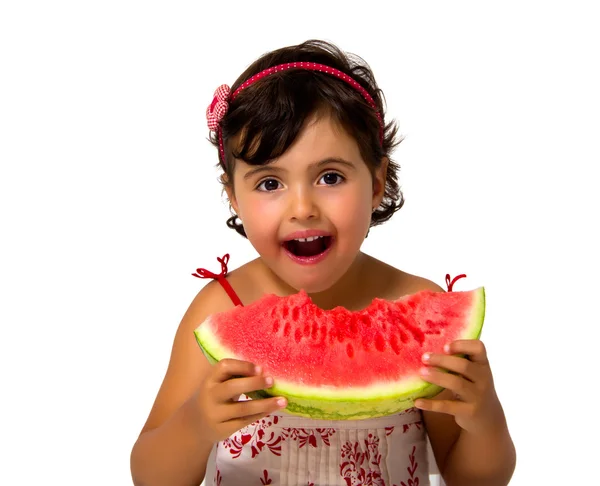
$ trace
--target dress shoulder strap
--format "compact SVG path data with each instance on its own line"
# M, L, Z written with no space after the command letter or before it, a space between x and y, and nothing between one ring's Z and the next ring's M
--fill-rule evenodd
M453 286L456 281L462 278L464 278L467 276L464 274L462 274L455 277L451 280L450 274L446 274L446 284L448 289L448 293L453 291Z
M226 254L221 258L217 257L217 259L221 264L221 274L216 274L204 268L198 268L195 273L192 273L192 276L203 279L210 278L217 280L225 290L235 306L243 306L243 304L229 282L226 278L228 272L227 265L230 255Z

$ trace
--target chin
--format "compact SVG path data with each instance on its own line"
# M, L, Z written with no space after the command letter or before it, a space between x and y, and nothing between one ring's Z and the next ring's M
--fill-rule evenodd
M297 291L303 290L309 294L316 294L328 291L342 278L348 269L346 268L342 271L333 272L331 267L340 267L339 262L337 265L333 264L327 268L320 266L320 268L316 267L312 270L300 268L296 271L288 269L280 269L283 271L277 273L282 280Z

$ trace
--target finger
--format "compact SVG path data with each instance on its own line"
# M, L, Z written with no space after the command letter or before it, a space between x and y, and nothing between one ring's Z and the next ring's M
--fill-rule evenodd
M475 382L479 374L476 364L464 358L434 353L425 353L422 358L423 363L428 365L444 369L461 375L472 382Z
M258 367L250 362L233 359L223 359L214 365L214 369L212 375L212 382L219 383L228 380L233 377L246 376L252 376L259 375L263 371Z
M446 414L454 416L468 414L470 405L461 401L451 400L420 399L415 401L415 407L421 410Z
M214 397L216 401L221 402L233 400L237 399L240 395L249 393L250 392L270 388L273 384L273 378L261 375L256 376L236 378L232 378L215 386L213 390Z
M445 350L448 354L461 354L466 355L474 362L484 364L488 364L487 351L482 341L478 340L457 340L448 344Z
M420 372L422 378L429 383L437 385L449 390L458 395L464 400L468 400L472 399L474 395L473 390L474 384L463 377L459 375L451 374L447 372L430 367L423 367Z
M286 407L287 405L287 400L282 397L274 397L265 399L242 401L244 402L237 402L225 405L223 409L225 411L221 421L227 423L238 420L239 421L245 421L257 416L264 416ZM252 421L246 423L251 423Z

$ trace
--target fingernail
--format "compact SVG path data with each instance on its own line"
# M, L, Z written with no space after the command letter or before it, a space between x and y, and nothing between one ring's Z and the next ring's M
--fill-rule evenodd
M422 367L420 371L421 374L424 375L429 375L430 373L430 372L429 368L423 367Z
M262 372L262 367L257 365L255 367L255 373L257 374L261 374Z
M422 360L425 362L429 361L431 358L431 353L428 352L424 354L423 353Z
M279 398L277 401L277 405L281 407L285 407L287 404L287 400L284 398Z
M265 377L265 382L268 387L270 387L273 383L273 378L271 377L267 377L266 379Z
M450 353L450 344L446 344L444 347L444 351L447 353Z
M420 400L416 400L418 401L415 401L415 407L420 408L422 408L424 406L424 402Z

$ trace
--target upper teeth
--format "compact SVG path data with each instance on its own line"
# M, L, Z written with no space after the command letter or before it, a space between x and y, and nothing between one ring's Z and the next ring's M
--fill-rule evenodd
M311 236L313 237L303 238L299 238L295 239L296 241L303 242L311 242L323 237L324 236Z

